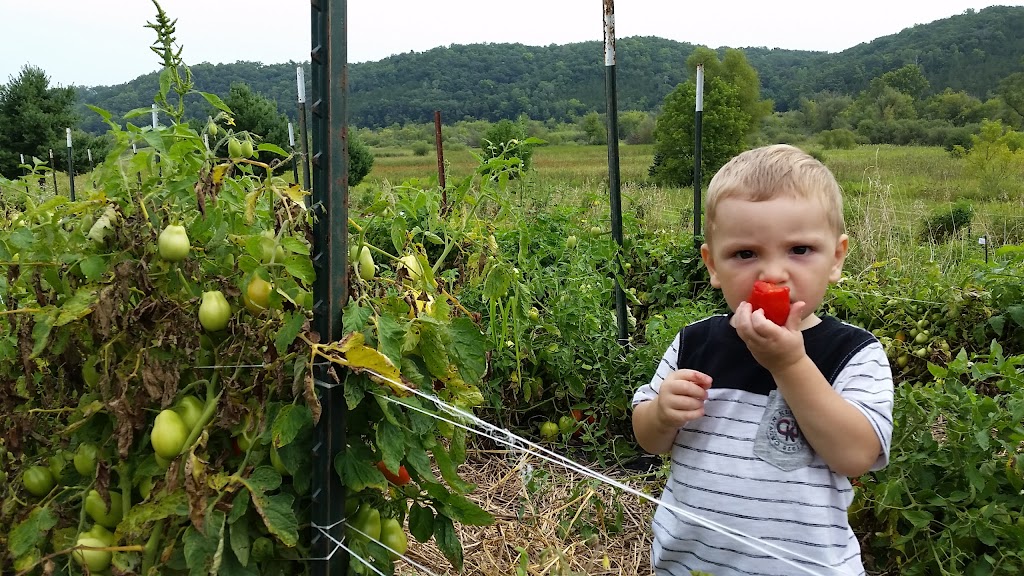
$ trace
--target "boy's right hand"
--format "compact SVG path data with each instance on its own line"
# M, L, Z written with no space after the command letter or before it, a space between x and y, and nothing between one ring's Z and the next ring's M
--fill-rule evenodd
M666 428L677 429L689 422L704 415L704 406L708 396L707 391L712 386L712 378L708 375L691 369L680 369L669 374L662 382L659 393L655 400L656 407L655 413L660 425Z

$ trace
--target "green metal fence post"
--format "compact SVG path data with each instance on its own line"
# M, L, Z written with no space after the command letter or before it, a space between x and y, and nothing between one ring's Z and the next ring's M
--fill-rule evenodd
M311 0L312 148L312 169L313 261L315 268L313 329L318 333L321 342L338 341L342 336L342 310L348 299L347 257L348 204L347 113L347 0ZM330 365L318 362L313 368L313 376L322 411L314 433L312 482L311 539L311 557L319 559L310 566L314 576L342 576L347 573L349 556L334 543L344 539L344 487L334 470L333 460L345 447L345 407L343 382L336 382L329 372Z

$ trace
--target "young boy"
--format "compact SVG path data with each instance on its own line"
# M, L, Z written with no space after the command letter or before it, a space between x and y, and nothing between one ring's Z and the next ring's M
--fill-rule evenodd
M831 317L815 315L829 284L839 281L849 245L843 219L841 190L830 171L814 158L791 146L777 145L747 151L732 159L712 179L706 197L706 242L700 249L714 288L721 289L732 314L713 316L683 328L665 354L651 382L637 390L634 397L633 426L639 445L652 454L671 452L671 474L653 521L652 567L657 575L688 576L693 569L717 575L864 575L858 542L846 517L853 495L850 479L887 464L892 429L893 384L891 370L883 348L870 333ZM784 326L774 324L746 301L756 280L789 287L790 312Z

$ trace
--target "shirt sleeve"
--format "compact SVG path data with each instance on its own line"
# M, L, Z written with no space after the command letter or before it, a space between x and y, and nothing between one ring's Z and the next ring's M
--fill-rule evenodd
M870 423L876 434L881 445L881 453L870 470L877 470L885 467L889 459L891 439L893 430L893 414L894 392L892 372L888 359L881 344L876 341L866 346L853 356L837 377L834 387L840 395L863 413Z
M652 400L658 395L662 381L672 372L677 370L677 361L681 344L681 331L673 340L660 361L651 382L639 388L635 393L631 403L633 407L643 402Z

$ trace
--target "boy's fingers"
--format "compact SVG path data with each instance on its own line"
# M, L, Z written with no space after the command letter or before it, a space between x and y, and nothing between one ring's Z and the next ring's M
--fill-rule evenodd
M706 390L712 385L712 378L708 375L698 371L687 369L681 369L676 372L678 379L694 383Z
M799 301L791 305L789 317L787 318L786 327L791 330L799 331L799 327L802 320L803 312L807 304L803 301Z

